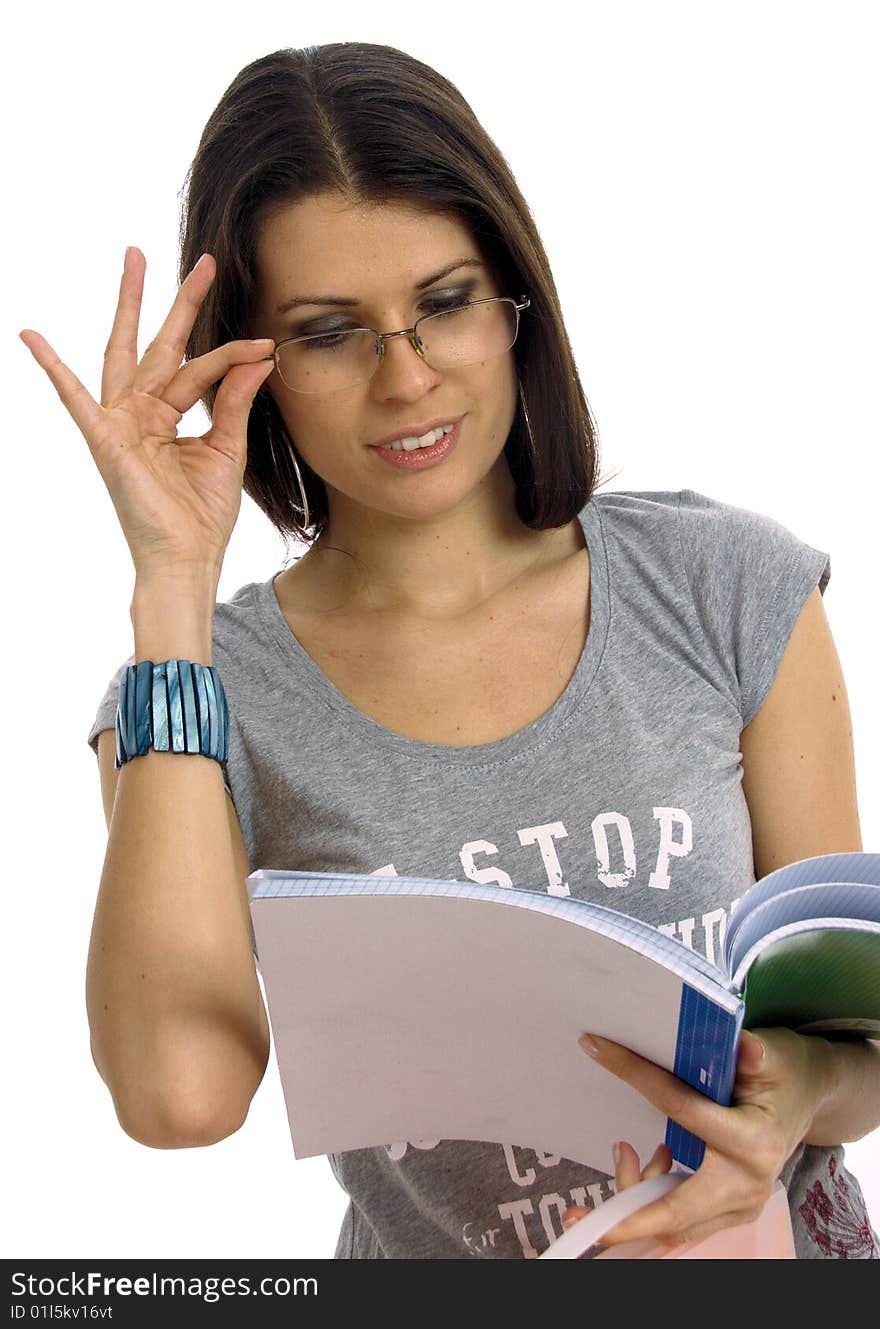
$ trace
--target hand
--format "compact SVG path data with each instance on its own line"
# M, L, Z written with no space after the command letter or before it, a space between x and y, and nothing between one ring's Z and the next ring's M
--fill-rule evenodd
M705 1141L704 1159L698 1170L675 1190L620 1223L602 1238L604 1246L651 1236L671 1245L699 1240L723 1228L750 1222L759 1216L788 1157L809 1132L812 1121L829 1088L830 1064L827 1044L822 1039L800 1036L789 1030L776 1028L743 1033L740 1043L732 1106L723 1108L660 1067L616 1043L590 1034L580 1041L586 1052L588 1038L598 1049L597 1063L628 1083L670 1118ZM627 1145L627 1175L635 1180L636 1153Z
M180 367L191 330L216 273L214 258L204 254L185 279L157 336L137 363L137 337L146 262L139 249L130 248L126 255L115 318L105 352L100 406L40 334L28 329L19 335L46 373L87 442L116 509L138 574L215 570L217 577L239 511L247 452L247 420L255 393L273 367L271 340L230 342ZM177 427L184 414L221 378L210 429L200 437L177 437Z

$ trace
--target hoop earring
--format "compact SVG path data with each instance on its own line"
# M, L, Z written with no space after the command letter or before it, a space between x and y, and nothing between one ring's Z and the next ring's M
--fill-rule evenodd
M295 533L306 538L310 524L310 511L307 497L300 470L292 443L287 450L287 454L293 466L299 491L300 501L299 508L302 513L302 523L296 521L294 525ZM275 448L271 422L271 412L267 407L265 421L267 435L274 468L276 473L281 473Z
M537 455L529 417L528 410L521 381L517 374L518 387L520 400L526 424L530 444L533 457Z

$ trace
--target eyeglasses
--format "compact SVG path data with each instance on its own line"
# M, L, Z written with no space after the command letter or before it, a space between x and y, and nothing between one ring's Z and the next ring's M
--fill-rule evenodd
M418 354L431 369L442 370L469 366L498 356L511 349L517 337L520 311L529 308L530 299L523 294L518 302L510 297L494 297L463 304L419 318L413 327L395 332L382 333L370 328L356 328L282 340L275 348L274 359L279 376L288 388L299 393L313 394L337 392L372 378L382 361L386 340L406 335Z

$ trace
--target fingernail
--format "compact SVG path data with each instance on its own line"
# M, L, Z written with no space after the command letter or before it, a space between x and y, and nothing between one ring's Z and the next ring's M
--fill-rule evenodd
M620 1167L621 1159L622 1155L620 1142L614 1142L612 1149L612 1153L615 1171Z
M584 1034L578 1041L583 1050L589 1055L594 1058L599 1059L601 1055L601 1052L598 1044L590 1034Z

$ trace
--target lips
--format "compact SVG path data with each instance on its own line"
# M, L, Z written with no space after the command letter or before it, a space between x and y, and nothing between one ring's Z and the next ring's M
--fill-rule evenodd
M393 449L387 446L371 445L370 449L385 463L401 471L413 471L427 469L444 461L452 453L461 435L462 422L461 418L451 431L429 447L420 447L410 451Z
M369 446L380 448L395 444L405 439L418 439L441 427L445 429L459 422L454 417L441 417L418 425L407 426L393 434L389 435Z
M381 445L383 449L390 449L398 451L412 451L433 446L445 435L451 432L454 427L454 422L427 431L421 436L407 436L401 439Z

